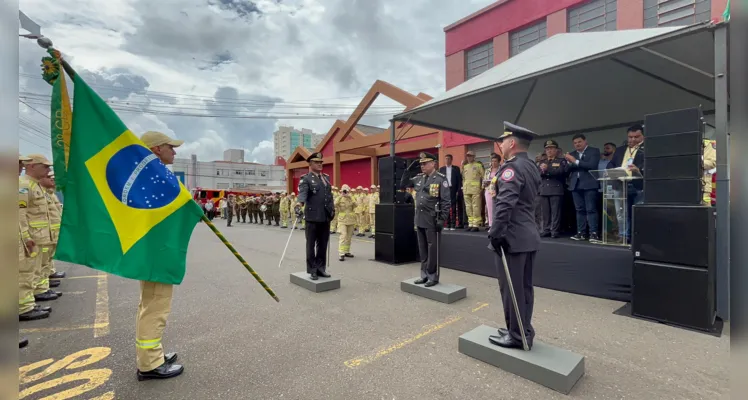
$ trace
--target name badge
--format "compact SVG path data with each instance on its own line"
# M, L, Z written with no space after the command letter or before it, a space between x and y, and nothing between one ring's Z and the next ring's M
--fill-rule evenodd
M560 163L553 163L552 166L555 167L560 167Z
M634 162L633 158L628 158L626 161L626 165L628 166L633 165L633 160Z

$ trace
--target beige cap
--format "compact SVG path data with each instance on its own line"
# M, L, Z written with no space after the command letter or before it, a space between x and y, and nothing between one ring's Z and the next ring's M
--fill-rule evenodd
M181 140L174 139L160 132L154 131L148 131L142 135L140 139L148 148L152 148L166 144L170 145L174 147L179 147L185 142Z
M344 191L350 191L350 187L346 184L343 184L341 190Z
M468 151L467 150L466 155L471 156L475 156L475 152L471 150L472 151Z
M370 187L371 189L375 189L378 187L375 185L371 185Z
M22 155L20 153L18 157L19 161L29 161L32 159L26 156L24 156Z
M23 162L26 164L41 164L49 166L53 166L52 162L47 159L44 155L38 154L31 154L27 156L28 160Z

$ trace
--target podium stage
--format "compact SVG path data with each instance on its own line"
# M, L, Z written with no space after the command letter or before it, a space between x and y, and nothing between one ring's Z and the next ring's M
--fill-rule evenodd
M631 291L633 256L629 248L572 241L567 236L556 239L543 238L540 250L536 256L533 278L535 286L572 293L627 302L631 301ZM496 269L494 265L494 253L487 249L488 241L486 231L470 232L459 230L452 231L444 230L442 234L440 260L442 267L496 278Z

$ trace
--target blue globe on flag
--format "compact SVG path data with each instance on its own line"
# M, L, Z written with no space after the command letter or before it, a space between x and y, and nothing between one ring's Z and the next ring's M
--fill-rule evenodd
M117 199L127 206L138 209L156 209L166 206L176 199L181 190L179 182L175 175L148 149L139 145L130 145L123 148L113 155L107 163L106 172L106 178L108 186Z

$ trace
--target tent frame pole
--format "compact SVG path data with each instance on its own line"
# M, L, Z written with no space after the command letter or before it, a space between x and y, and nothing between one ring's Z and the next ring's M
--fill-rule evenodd
M721 24L714 30L715 68L714 86L715 90L715 134L717 158L716 197L716 301L717 315L724 320L730 320L730 255L731 251L730 240L730 221L731 217L730 202L730 157L729 153L730 145L728 106L728 24ZM744 168L741 164L737 168ZM736 202L731 203L736 206Z

